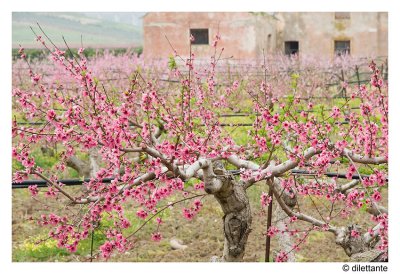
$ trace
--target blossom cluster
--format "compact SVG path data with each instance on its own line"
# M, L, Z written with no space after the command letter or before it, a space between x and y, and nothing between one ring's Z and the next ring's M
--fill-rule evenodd
M369 164L388 164L388 117L387 86L376 64L371 62L371 84L353 87L345 82L342 86L352 95L326 110L310 97L304 102L302 96L309 93L310 81L317 91L322 84L316 75L291 75L271 84L247 74L231 78L218 73L217 47L222 38L218 34L212 43L215 54L206 66L199 64L193 52L178 66L169 66L164 62L149 65L136 56L113 57L106 54L103 58L85 60L82 47L74 58L68 57L63 50L49 47L40 35L38 41L49 49L51 65L36 73L34 64L30 65L22 47L19 53L28 66L29 86L26 82L13 88L14 107L20 117L29 122L41 121L40 126L20 124L15 118L12 127L13 141L12 156L22 167L13 174L13 181L17 183L35 176L45 179L49 186L45 192L46 198L58 199L61 193L68 198L71 205L82 204L85 208L78 221L73 216L43 215L37 223L53 227L49 235L58 240L58 246L75 252L80 241L87 238L103 220L111 220L112 228L106 228L107 239L100 247L102 258L109 258L114 250L124 252L130 248L129 237L123 232L132 225L126 211L133 211L140 222L147 222L154 217L177 197L185 196L182 201L190 200L187 180L195 176L199 181L192 188L196 193L204 191L202 172L189 172L203 160L228 162L231 155L242 161L253 161L252 165L238 163L241 185L251 185L260 181L277 177L283 193L293 199L316 197L333 207L339 204L346 206L335 215L347 219L353 210L372 207L383 200L382 190L388 185L386 167L371 168ZM83 154L88 155L95 150L98 154L101 163L85 184L83 194L73 198L58 180L73 157ZM249 118L253 125L238 138L234 126L224 127L223 114L235 111L239 108L252 109ZM44 144L58 144L60 151L57 156L60 161L52 169L44 170L33 156L35 149ZM362 168L368 168L370 175L359 178L361 187L344 189L345 185L337 177L329 180L323 175L330 171L344 170L347 181L359 176ZM379 225L380 249L388 250L387 215L381 214L372 220ZM281 233L300 234L297 230L287 228L300 219L293 214L288 219L284 230L271 226L266 233L270 238ZM202 199L196 199L182 209L183 217L192 221L203 206ZM314 228L329 232L333 209L326 217L316 211L315 216L324 220ZM288 172L296 168L306 169L312 179L299 179ZM261 207L265 208L271 203L272 197L262 192L260 199ZM157 230L150 236L155 242L163 238L159 231L160 219L157 223ZM265 72L281 75L278 68L264 66ZM275 261L286 261L289 255L282 251L276 257ZM36 185L28 188L32 196L41 196ZM107 79L117 77L117 82L101 81L100 77ZM354 110L349 105L358 103L360 109ZM284 90L292 90L291 94L279 94ZM50 77L45 75L46 70L54 72ZM352 237L359 237L359 232L354 230ZM106 184L102 182L110 177L112 182ZM120 78L122 70L128 77ZM293 247L298 250L301 241Z

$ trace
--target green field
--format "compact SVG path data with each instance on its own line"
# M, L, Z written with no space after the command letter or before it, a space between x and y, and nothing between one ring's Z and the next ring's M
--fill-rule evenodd
M42 46L35 41L35 37L29 26L33 26L36 32L41 33L36 23L39 23L49 37L57 44L63 46L64 44L62 37L63 35L71 47L80 47L81 43L81 36L84 47L137 47L142 45L142 29L140 25L129 24L125 22L116 22L102 18L98 18L82 13L74 13L56 12L52 13L14 12L12 16L12 45L14 49L20 44L26 48L37 48Z

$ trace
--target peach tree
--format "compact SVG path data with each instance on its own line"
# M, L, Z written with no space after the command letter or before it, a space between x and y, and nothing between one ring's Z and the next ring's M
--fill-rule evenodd
M79 207L79 211L44 214L37 220L38 225L51 227L49 236L57 240L58 246L74 252L81 240L86 239L104 218L112 218L113 226L106 231L106 240L98 249L102 257L107 258L115 251L123 252L133 247L132 241L142 226L131 234L124 232L132 225L126 214L131 209L125 204L133 203L140 208L134 214L146 224L153 225L150 220L156 220L156 230L151 236L156 242L162 238L162 220L159 213L180 202L192 201L191 206L184 208L182 214L184 218L192 220L201 209L204 195L214 196L223 211L224 250L218 261L242 261L252 223L252 208L246 191L257 183L266 186L259 200L263 208L269 207L273 200L283 215L281 226L269 225L266 230L267 237L279 237L281 250L275 255L275 261L294 261L293 253L300 248L311 231L320 231L333 234L337 243L353 260L376 261L387 261L388 237L388 211L381 203L383 189L387 188L388 138L388 119L387 84L381 76L381 71L374 62L370 63L371 77L369 83L348 88L350 96L339 101L329 110L311 100L303 102L293 74L291 91L273 91L265 78L256 85L243 88L239 79L224 86L219 85L216 69L223 51L217 49L219 35L213 42L214 53L208 66L197 66L194 52L185 59L176 53L168 63L169 73L177 84L167 88L138 70L133 73L128 85L121 89L108 89L96 78L83 55L83 48L76 54L69 54L37 34L37 40L49 50L52 62L64 71L63 77L72 80L69 84L46 85L41 74L29 69L31 85L13 88L13 111L29 122L41 122L40 126L20 125L15 117L12 124L13 141L12 156L22 167L13 173L13 182L18 183L30 178L37 178L47 181L46 199L58 200L61 195L68 200L67 208ZM235 108L236 96L242 96L242 102L251 106L252 126L245 132L246 142L238 142L233 134L222 125L219 117ZM45 169L37 165L32 149L44 143L59 145L59 161L52 169ZM67 167L72 167L87 179L81 192L72 194L59 180ZM325 206L325 210L301 211L301 201L311 197L318 199ZM356 211L376 224L364 230L352 221L351 217ZM183 191L190 181L195 191L178 201L170 199ZM345 173L345 178L327 177L328 172ZM298 221L307 225L305 231L293 228ZM39 195L37 186L29 186L32 196ZM86 153L90 157L86 162L78 157L77 153ZM300 169L307 172L307 177L298 176L295 171ZM30 65L21 46L20 55ZM287 96L271 96L284 92Z

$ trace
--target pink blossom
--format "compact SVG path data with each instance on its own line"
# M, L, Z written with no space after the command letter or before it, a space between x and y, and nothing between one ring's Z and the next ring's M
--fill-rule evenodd
M56 114L54 110L52 109L51 109L47 111L47 118L50 122L51 121L55 120L56 116Z
M286 252L282 251L280 251L277 255L275 259L275 262L287 262L288 258L288 256Z
M290 219L291 224L292 223L298 220L299 219L295 216L292 216Z
M101 247L100 245L100 248L102 255L103 258L109 258L111 255L111 253L113 249L114 248L112 243L110 241L106 241Z
M351 237L356 238L360 237L360 232L356 230L352 229L354 230L351 230Z
M160 242L162 238L162 235L158 232L154 232L156 233L152 233L152 237L151 237L153 241L158 242Z
M270 197L267 193L263 192L262 193L260 197L260 200L262 208L264 208L268 206L271 202L272 201L272 197Z
M53 187L48 187L48 189L45 193L45 196L48 197L56 197L56 193L57 194L55 190L54 191Z
M382 197L380 192L376 190L375 189L372 195L372 198L377 202L381 201Z
M148 213L142 209L141 209L139 210L138 210L136 214L139 218L144 219L146 219L148 215Z
M32 196L37 196L39 192L37 185L32 185L28 187L29 190Z
M340 109L336 106L335 105L332 109L331 117L332 116L334 118L338 118L340 115Z
M270 226L266 234L268 235L266 236L272 237L276 235L276 234L280 232L280 231L277 227L273 226Z
M183 216L188 220L192 220L194 216L193 212L189 209L185 208L183 208Z

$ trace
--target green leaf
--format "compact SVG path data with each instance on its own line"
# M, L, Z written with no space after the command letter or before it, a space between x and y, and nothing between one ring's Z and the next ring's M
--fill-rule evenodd
M173 56L171 55L170 54L168 64L168 68L171 70L173 70L177 68L177 65L175 60Z
M297 79L301 76L297 73L292 73L291 76L291 86L294 91L296 90L298 82Z
M366 203L365 202L365 198L363 201L363 204L360 209L361 212L367 212L367 208L368 208Z

